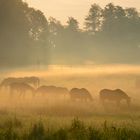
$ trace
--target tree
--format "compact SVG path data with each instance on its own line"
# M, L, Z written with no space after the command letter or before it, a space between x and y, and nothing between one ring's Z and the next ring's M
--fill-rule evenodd
M89 12L88 16L85 18L85 23L86 27L85 25L86 30L92 33L94 33L98 31L100 31L102 22L102 9L99 5L95 4L93 4L90 9Z
M30 25L29 36L31 37L32 43L32 52L34 55L34 60L32 60L32 63L45 64L49 63L48 62L49 51L50 47L49 40L49 33L50 35L49 31L48 22L44 15L41 11L33 9L34 8L29 8L29 11L27 15L29 22L30 20Z
M126 8L125 11L126 15L128 19L139 19L139 15L138 11L134 8Z
M0 57L1 57L0 61L0 65L4 67L17 67L22 66L33 65L35 62L32 57L36 57L34 51L35 53L35 44L39 46L46 46L48 41L47 39L48 37L48 28L47 21L43 13L38 10L34 10L33 8L28 7L27 3L25 3L21 0L0 0L0 39L1 43L0 48Z
M103 10L103 21L102 30L109 35L111 33L112 36L113 29L111 28L113 28L115 23L116 17L115 12L116 14L116 7L111 3L108 4L108 6L107 4Z
M79 25L78 21L74 18L73 17L69 17L68 19L66 28L69 30L71 30L73 32L77 32L79 29Z

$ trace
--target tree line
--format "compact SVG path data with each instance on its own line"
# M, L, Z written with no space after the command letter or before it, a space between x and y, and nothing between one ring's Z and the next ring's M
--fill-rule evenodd
M26 3L20 0L0 0L0 63L1 67L14 67L12 68L26 66L30 65L34 65L36 63L40 63L36 61L42 61L47 64L48 62L48 39L49 33L48 26L48 22L46 18L42 12L33 8L29 7Z
M62 25L60 21L52 17L48 18L39 10L29 7L28 4L20 0L0 0L0 65L3 67L15 67L40 64L46 65L49 64L96 64L119 63L124 63L139 64L140 54L140 15L138 10L134 8L125 8L109 3L103 8L96 4L92 4L87 15L84 22L84 28L79 28L79 22L74 17L69 17L66 25Z

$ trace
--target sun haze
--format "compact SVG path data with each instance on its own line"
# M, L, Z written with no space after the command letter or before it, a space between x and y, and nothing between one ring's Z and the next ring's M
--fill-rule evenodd
M84 21L84 17L86 16L91 5L91 4L96 3L102 6L104 6L109 3L111 2L115 4L120 5L124 7L137 7L135 8L140 9L140 1L138 0L119 0L26 0L26 2L28 2L30 6L32 6L38 9L39 9L44 12L47 17L49 17L51 16L59 20L63 23L66 23L67 19L72 16L76 18L82 24Z

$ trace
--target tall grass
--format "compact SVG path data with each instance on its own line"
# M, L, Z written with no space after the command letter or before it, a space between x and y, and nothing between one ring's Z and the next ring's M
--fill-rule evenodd
M74 119L73 119L70 125L66 127L61 127L57 129L53 129L47 128L46 130L46 126L42 123L44 122L40 121L34 124L32 124L30 128L22 129L22 122L16 120L6 121L8 122L4 124L8 126L6 126L2 129L0 129L0 140L139 140L140 138L140 129L129 128L124 126L125 127L116 127L108 124L108 123L106 120L102 125L102 127L98 127L98 128L92 125L88 125L83 123L82 121L77 118L76 118ZM14 123L17 121L19 123Z

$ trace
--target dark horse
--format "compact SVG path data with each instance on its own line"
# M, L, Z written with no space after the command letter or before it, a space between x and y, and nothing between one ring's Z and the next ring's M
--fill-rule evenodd
M30 93L34 94L35 89L31 86L26 83L11 83L10 86L10 94L13 95L14 93L18 93L20 96L24 96L26 92L32 92Z
M72 91L68 92L70 93L71 100L76 101L76 100L85 101L92 101L93 99L90 93L87 89L83 88L79 89L78 88L74 88L70 90Z
M126 100L127 105L130 106L131 99L125 92L120 89L111 90L109 89L104 89L100 91L100 99L104 105L105 100L111 101L115 101L119 107L121 100Z
M16 77L10 77L3 79L3 80L0 85L1 88L5 88L5 89L9 88L10 84L15 83L26 83L31 85L35 87L38 87L40 83L40 79L37 77L33 76L31 77L20 77L14 78Z
M38 94L47 95L53 96L57 98L58 96L62 96L65 97L69 92L67 88L63 87L49 86L43 85L45 86L40 86L40 87L36 89L36 93Z

